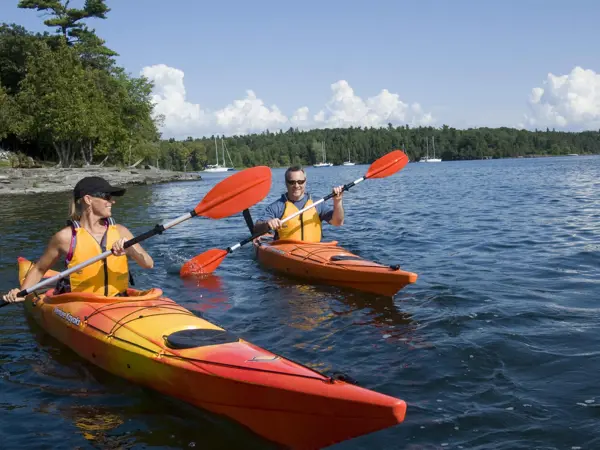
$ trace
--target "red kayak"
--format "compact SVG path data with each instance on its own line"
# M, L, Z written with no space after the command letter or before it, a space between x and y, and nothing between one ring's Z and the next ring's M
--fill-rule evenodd
M305 279L317 283L345 287L386 296L392 296L405 286L416 282L417 274L402 270L397 266L388 266L364 259L352 253L337 245L337 241L316 243L293 240L273 240L268 237L263 237L254 242L259 262L265 266L277 272Z
M160 289L154 288L147 291L128 290L128 297L99 297L92 294L70 293L55 295L50 290L38 297L30 294L25 303L26 310L43 329L85 359L111 373L177 398L209 411L226 416L244 425L260 436L289 448L300 449L318 449L349 439L393 426L403 421L406 413L406 403L402 400L332 378L252 344L197 316L164 295ZM19 262L19 279L23 280L32 263L20 257Z

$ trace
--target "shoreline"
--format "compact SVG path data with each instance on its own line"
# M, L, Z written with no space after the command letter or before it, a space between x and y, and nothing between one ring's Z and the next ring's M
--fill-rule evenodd
M203 180L197 172L179 172L150 168L92 167L77 168L34 168L30 169L20 168L0 168L0 196L5 195L33 194L63 192L71 191L80 179L86 176L100 176L104 178L112 185L118 186L137 185L145 185L165 183L176 181L190 181Z

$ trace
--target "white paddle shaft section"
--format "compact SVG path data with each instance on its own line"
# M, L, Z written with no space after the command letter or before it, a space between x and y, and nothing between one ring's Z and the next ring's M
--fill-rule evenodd
M104 259L113 253L109 250L81 263L54 276L41 281L33 286L23 290L28 294L35 291L39 289L53 284L59 280L85 267L103 259Z
M187 213L167 223L163 224L163 226L165 230L170 228L182 222L191 218L193 218L192 217L191 213Z
M325 201L325 198L322 198L317 201L316 201L312 204L300 210L281 221L282 224L300 215L304 212L312 208Z
M329 195L298 211L285 219L281 221L282 224L296 217L306 211L325 201L334 196L333 192L332 194ZM362 177L351 183L349 184L352 186L357 184L365 180L365 177ZM343 189L346 190L348 189Z

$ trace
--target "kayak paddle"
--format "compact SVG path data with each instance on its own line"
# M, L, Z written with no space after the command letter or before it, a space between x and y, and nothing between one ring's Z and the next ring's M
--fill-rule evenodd
M242 246L269 232L269 231L256 233L240 242L224 250L214 248L194 257L184 264L180 270L180 276L183 277L195 275L210 274L217 268L226 256ZM400 150L394 150L373 162L364 176L350 183L343 186L343 191L347 191L352 187L366 179L375 178L384 178L394 174L403 168L408 162L408 158L405 153ZM321 203L331 198L335 195L333 192L323 198L304 208L283 220L282 223L286 222Z
M152 229L125 242L124 247L126 249L172 227L195 216L202 216L213 219L219 219L239 213L260 201L267 196L271 185L271 170L265 166L257 166L237 173L221 181L209 191L193 210L169 222L160 225L158 224ZM31 287L22 290L18 293L18 297L23 297L43 287L51 285L57 281L89 265L106 258L112 254L112 250L108 250L103 253L49 278L43 280ZM10 303L1 301L0 308Z

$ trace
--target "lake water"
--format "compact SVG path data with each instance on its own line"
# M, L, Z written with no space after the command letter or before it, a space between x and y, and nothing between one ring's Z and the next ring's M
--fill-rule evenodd
M170 297L221 326L266 349L326 372L339 371L349 374L363 386L406 400L408 404L407 418L401 425L330 447L337 449L600 449L600 157L551 158L410 164L391 178L365 181L344 195L346 222L343 228L326 227L325 235L361 256L417 273L420 279L391 299L333 287L302 284L260 269L249 245L228 256L213 277L201 283L181 280L177 273L183 261L210 248L225 248L249 236L242 215L217 221L197 217L145 242L144 247L155 257L156 269L144 272L132 264L137 287L159 286ZM270 448L269 444L230 422L107 374L81 359L30 322L19 305L0 309L0 446L4 448L201 448L205 449ZM0 292L16 286L16 257L38 258L52 233L64 225L68 194L1 197ZM136 235L191 210L224 174L206 174L203 181L132 187L114 208L113 216ZM347 183L363 175L368 166L308 168L308 189L317 199L328 193L333 185ZM254 217L283 191L283 169L274 169L271 195L252 209Z

